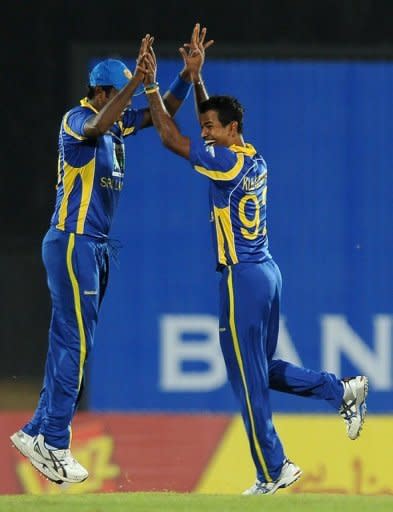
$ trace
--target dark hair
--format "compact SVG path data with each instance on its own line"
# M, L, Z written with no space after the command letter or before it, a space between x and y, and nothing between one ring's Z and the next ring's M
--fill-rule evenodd
M199 106L199 113L205 113L210 110L216 111L220 122L224 127L233 121L237 121L238 125L238 132L242 134L243 128L243 117L244 109L240 103L236 98L229 96L212 96L207 100L203 101Z
M93 99L95 95L95 91L97 87L97 86L94 86L88 85L87 96L88 99ZM101 85L103 86L98 86L106 92L106 96L110 96L109 95L111 91L114 87L110 85Z

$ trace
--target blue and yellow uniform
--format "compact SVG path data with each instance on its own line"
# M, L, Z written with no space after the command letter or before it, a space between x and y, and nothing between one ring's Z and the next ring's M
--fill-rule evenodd
M108 235L113 217L123 185L125 169L125 160L124 137L136 133L142 121L144 111L129 109L125 111L120 122L116 123L110 131L97 139L88 139L83 134L83 125L92 114L97 112L84 98L79 106L66 113L61 124L59 139L58 180L55 210L51 220L51 225L59 230L98 237L104 237Z
M217 268L221 271L219 328L220 342L230 383L241 405L241 410L258 479L261 483L273 481L279 476L285 456L282 445L273 425L269 393L269 388L288 393L327 400L334 408L339 409L343 394L342 384L334 375L305 369L280 360L273 360L278 338L282 279L280 272L269 251L266 221L267 169L265 161L252 145L226 147L206 144L201 140L192 140L190 151L190 161L194 169L210 179L210 204L214 243L217 259Z
M123 185L125 165L124 137L136 133L142 124L143 111L129 109L124 112L121 121L115 123L107 133L95 139L89 139L84 134L84 124L96 111L85 98L80 105L67 112L61 122L58 147L58 177L56 202L49 229L43 241L42 252L52 303L52 314L44 381L39 403L33 418L23 429L28 434L34 436L42 432L47 443L56 448L68 448L70 440L70 426L81 391L85 361L91 349L100 306L105 292L108 277L110 244L108 238L113 217Z

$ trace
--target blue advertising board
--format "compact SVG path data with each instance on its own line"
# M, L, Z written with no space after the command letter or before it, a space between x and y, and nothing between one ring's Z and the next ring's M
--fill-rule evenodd
M284 274L280 340L277 356L316 370L329 370L339 375L368 374L370 382L369 407L373 412L393 412L393 366L392 343L393 323L393 206L393 64L385 62L207 61L204 72L209 94L229 94L237 97L245 107L245 138L263 154L268 166L268 231L271 252ZM89 368L89 407L93 410L132 411L238 411L227 380L218 342L218 283L210 232L206 178L194 172L188 162L163 147L153 127L128 138L126 180L111 235L122 242L118 268L113 264L107 294L104 300ZM272 403L275 411L330 411L325 403L272 392ZM199 137L199 128L191 95L175 118L184 136ZM158 78L163 92L181 68L179 60L160 60ZM147 105L142 94L132 102L136 109Z

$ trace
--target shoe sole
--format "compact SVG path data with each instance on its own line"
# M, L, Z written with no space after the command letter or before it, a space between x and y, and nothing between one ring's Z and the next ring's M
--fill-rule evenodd
M43 468L47 469L48 473L50 470L43 464L41 464L31 459L27 451L23 450L24 445L20 444L14 439L18 439L14 435L9 437L13 447L17 449L23 456L27 458L36 471L38 471L44 478L53 483L60 485L64 483L64 481L56 478L55 474L50 476L42 472Z
M355 437L349 439L354 440L355 440L359 437L362 430L365 419L367 413L367 409L366 400L368 393L368 378L366 377L362 377L363 381L363 392L361 397L357 398L356 403L356 407L358 408L360 416L360 425Z
M293 484L294 483L301 477L303 473L301 469L299 468L296 474L286 480L282 480L281 482L278 482L276 486L272 488L269 492L265 493L266 495L270 495L275 493L278 490L282 488L286 488Z
M34 460L29 458L29 460L31 464L34 468L37 471L49 481L58 485L62 485L66 483L62 480L58 479L57 480L55 475L51 476L48 476L50 475L44 473L43 470L47 470L49 474L50 469L44 464L38 463L38 462Z
M368 379L367 377L363 377L364 381L363 394L363 399L359 401L360 418L361 418L360 422L360 426L358 434L358 438L362 429L364 421L366 417L367 411L367 407L366 400L368 393Z

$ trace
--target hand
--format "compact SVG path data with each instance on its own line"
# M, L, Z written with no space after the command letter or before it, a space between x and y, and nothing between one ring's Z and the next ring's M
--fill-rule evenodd
M144 78L147 71L144 62L145 55L149 52L151 48L154 41L154 37L147 33L142 40L141 43L138 55L136 62L136 67L134 73L134 75L142 81Z
M143 81L144 85L146 86L156 82L157 64L156 57L152 46L150 46L149 50L144 56L143 65L146 70Z
M189 75L192 81L198 80L205 58L205 50L211 46L214 42L214 40L205 41L207 31L206 27L200 28L200 24L196 23L192 33L190 43L185 43L182 48L178 48L183 59L185 67L183 71Z

